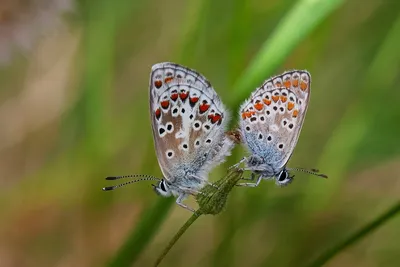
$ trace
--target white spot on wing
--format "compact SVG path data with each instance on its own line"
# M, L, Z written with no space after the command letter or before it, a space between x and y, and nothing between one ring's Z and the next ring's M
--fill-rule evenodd
M274 131L278 131L279 129L278 125L274 124L273 123L270 127L271 130Z
M175 134L175 138L177 139L181 138L185 138L186 137L186 133L182 130L180 130Z
M193 129L196 131L200 129L202 125L201 121L197 120L193 122Z

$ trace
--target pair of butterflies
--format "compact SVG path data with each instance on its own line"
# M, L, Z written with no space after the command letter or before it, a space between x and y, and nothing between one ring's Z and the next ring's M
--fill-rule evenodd
M257 186L263 178L267 179L274 178L278 185L288 185L294 177L289 175L289 170L298 170L307 172L318 176L327 177L316 170L288 169L286 165L296 145L304 120L310 97L310 74L306 71L294 70L269 79L253 92L250 97L240 106L240 122L236 137L225 132L229 119L229 113L208 80L202 75L194 70L177 64L165 62L157 64L152 67L150 78L150 110L155 148L159 164L163 174L163 179L148 175L134 175L110 177L105 178L109 181L124 178L142 177L123 184L102 188L106 191L112 190L127 184L145 180L157 180L158 184L153 186L155 191L159 194L166 197L173 195L177 197L176 203L186 209L195 211L182 202L188 195L197 194L206 184L210 184L207 177L212 168L223 162L237 142L240 141L246 145L251 154L232 167L238 167L241 163L245 163L243 170L250 170L252 183L243 183L237 185L250 186Z

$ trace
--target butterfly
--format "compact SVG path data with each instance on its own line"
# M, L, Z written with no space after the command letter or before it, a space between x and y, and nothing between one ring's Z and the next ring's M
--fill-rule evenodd
M311 78L310 73L304 70L293 70L271 78L267 80L251 94L250 98L244 101L240 108L240 117L239 130L241 140L252 154L248 157L245 157L238 163L231 167L237 167L244 162L246 166L243 170L247 170L252 171L250 180L258 180L254 183L243 183L237 185L248 186L258 186L261 180L275 178L276 183L281 186L289 184L293 180L294 176L290 176L289 171L300 171L326 178L327 176L319 173L316 169L307 170L299 168L285 168L297 143L309 103L311 86Z
M162 179L147 175L134 175L110 177L105 178L111 180L123 178L143 177L141 179L114 186L106 187L102 190L112 190L127 184L145 180L155 180L159 183L153 186L155 192L164 197L175 196L177 204L186 209L195 211L181 202L189 195L196 195L206 184L210 184L207 177L212 168L223 162L230 152L234 145L234 141L225 134L225 129L229 120L229 114L219 97L207 79L196 71L174 63L165 62L156 64L152 67L150 78L150 113L155 149L159 165L163 174Z

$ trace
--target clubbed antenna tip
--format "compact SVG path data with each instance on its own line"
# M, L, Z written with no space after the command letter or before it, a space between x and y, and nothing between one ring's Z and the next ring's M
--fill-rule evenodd
M328 176L324 174L319 174L317 175L323 178L328 178Z
M109 186L107 187L103 187L102 190L105 191L110 191L115 189L115 186Z

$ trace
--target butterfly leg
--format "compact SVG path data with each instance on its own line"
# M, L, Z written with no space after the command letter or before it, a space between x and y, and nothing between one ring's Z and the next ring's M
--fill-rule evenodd
M200 183L205 182L206 184L218 189L219 189L219 187L212 183L207 180L205 180L200 177L194 175L190 175L190 177L191 177L198 180Z
M178 187L180 191L193 195L197 195L198 194L202 195L206 195L206 194L200 191L186 187Z
M240 183L236 185L238 186L242 186L253 187L257 187L259 184L263 177L261 174L258 178L256 183ZM254 177L255 179L255 176Z
M252 171L251 176L250 178L241 178L241 180L254 181L256 176L257 175L253 172Z
M235 169L233 168L238 168L240 164L247 160L246 156L245 158L244 156L239 162L229 167L228 170Z
M192 208L191 208L188 206L182 203L183 199L185 198L185 194L180 194L176 200L176 204L177 204L183 208L188 210L194 213L196 211Z

